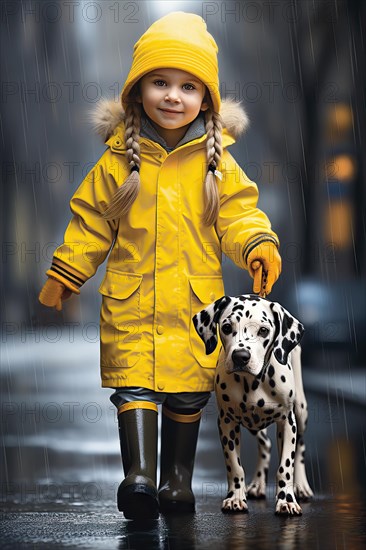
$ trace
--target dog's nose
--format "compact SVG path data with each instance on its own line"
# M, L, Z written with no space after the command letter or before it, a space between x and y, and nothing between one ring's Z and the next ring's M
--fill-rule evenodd
M234 350L232 354L232 359L236 367L243 367L247 365L251 357L251 355L249 351L245 349L240 349L242 350Z

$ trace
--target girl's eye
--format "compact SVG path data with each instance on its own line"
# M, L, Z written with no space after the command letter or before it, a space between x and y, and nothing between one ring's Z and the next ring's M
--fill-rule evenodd
M163 87L166 86L166 82L163 80L157 80L153 81L153 84L159 87ZM195 86L189 83L187 83L182 86L184 90L194 90L195 88Z
M269 329L265 327L261 327L258 332L258 335L262 337L266 337L269 333Z

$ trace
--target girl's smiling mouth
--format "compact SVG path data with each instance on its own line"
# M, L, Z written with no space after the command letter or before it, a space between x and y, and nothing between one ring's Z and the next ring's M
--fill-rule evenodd
M169 109L165 109L161 108L159 110L164 113L169 114L181 114L184 112L182 111L178 111Z

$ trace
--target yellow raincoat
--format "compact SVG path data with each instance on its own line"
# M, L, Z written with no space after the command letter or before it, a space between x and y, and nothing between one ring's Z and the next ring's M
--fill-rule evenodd
M101 320L101 374L103 387L137 386L164 392L185 392L212 391L218 350L208 356L193 326L192 316L224 294L221 264L222 251L242 268L246 268L244 254L254 237L257 244L259 236L277 239L265 214L257 208L258 193L256 184L249 180L226 148L235 142L236 122L242 115L237 104L231 104L222 114L224 123L222 160L219 169L223 179L217 178L220 198L220 214L215 226L208 227L202 224L203 204L203 184L206 171L206 135L184 144L169 153L157 143L141 137L141 190L128 215L117 221L106 221L101 217L117 187L127 176L129 171L125 155L123 114L114 114L107 124L107 149L76 191L70 203L73 216L66 230L64 242L55 252L53 265L48 274L56 271L79 286L95 274L98 267L108 257L105 275L99 290L102 295Z

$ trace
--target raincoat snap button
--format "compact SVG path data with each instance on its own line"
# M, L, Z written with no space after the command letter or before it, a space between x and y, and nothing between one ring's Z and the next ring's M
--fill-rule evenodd
M215 299L215 294L212 292L210 295L210 299L213 300Z
M164 327L162 325L158 325L156 331L157 329L157 333L160 335L162 335L164 332Z
M118 138L117 141L116 139L114 143L115 145L116 146L122 145L121 144L121 142Z
M112 293L114 290L114 285L110 285L108 289L109 293Z
M162 391L163 390L164 390L165 385L161 383L158 384L158 389Z

